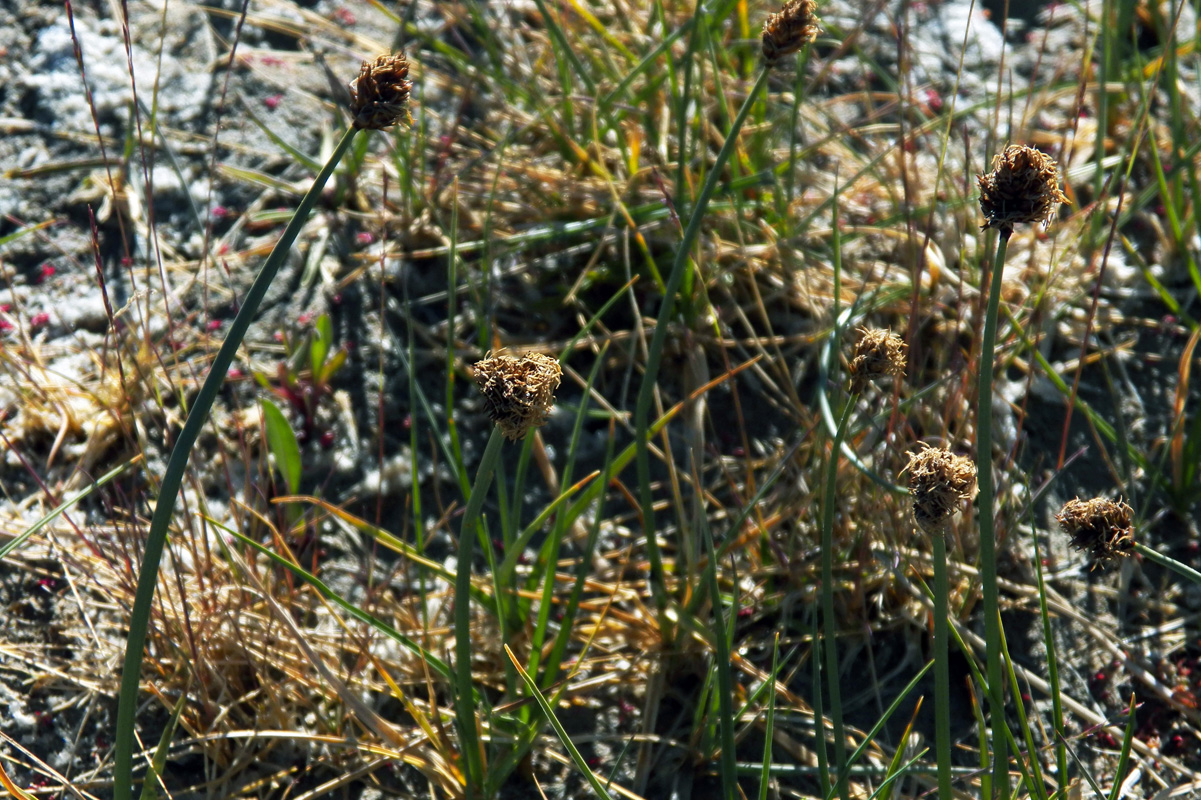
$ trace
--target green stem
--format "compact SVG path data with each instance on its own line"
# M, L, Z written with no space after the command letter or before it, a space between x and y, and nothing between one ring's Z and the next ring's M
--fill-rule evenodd
M949 635L948 604L949 588L945 535L935 531L931 536L933 544L934 592L933 599L934 630L936 742L936 758L939 792L939 797L952 798L952 792L950 702Z
M826 666L826 680L834 739L834 761L837 791L841 800L849 800L847 781L848 777L841 703L839 659L836 642L836 620L834 608L834 591L832 570L834 545L833 536L837 474L840 448L845 437L849 421L858 400L858 394L852 391L842 413L827 460L823 498L821 538L821 592L824 651Z
M1135 543L1135 550L1146 558L1174 571L1201 586L1201 573L1182 563L1158 552L1140 543Z
M994 490L992 464L992 382L999 306L1004 262L1011 229L1001 228L994 260L978 368L977 417L977 469L980 545L980 563L985 621L989 711L993 734L993 796L1008 800L1008 763L1006 737L997 731L1005 724L1003 681L1003 666L1001 656L1001 626L997 580L994 520Z
M473 800L482 784L483 761L477 736L471 665L470 612L471 568L478 520L502 449L503 437L499 429L494 427L480 462L467 504L460 529L456 571L454 628L455 632L455 704L466 783L465 800Z
M142 661L159 566L176 503L191 452L240 345L267 291L334 169L348 149L358 130L352 127L344 135L302 199L288 225L249 289L222 345L214 359L204 382L190 409L167 463L146 540L130 620L130 626L122 669L115 739L114 800L131 800L136 711Z
M646 367L635 408L637 474L640 486L640 505L651 571L651 585L659 614L660 630L667 641L670 629L665 613L667 602L662 562L657 545L650 477L649 446L649 414L670 322L674 314L677 295L687 269L689 254L701 228L706 210L726 163L733 152L741 129L759 93L767 84L768 70L764 69L760 73L733 122L731 128L703 185L674 258L651 343L648 349Z

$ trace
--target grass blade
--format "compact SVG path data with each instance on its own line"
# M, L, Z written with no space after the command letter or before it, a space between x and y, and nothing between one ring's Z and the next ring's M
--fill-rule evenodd
M566 731L555 715L549 703L539 690L535 681L521 666L506 643L504 649L509 659L554 730L567 751L572 761L588 781L598 796L604 800L613 799L599 779L591 769L582 755L572 742Z
M123 664L115 734L114 800L131 800L135 717L142 662L158 570L171 521L191 452L247 330L269 288L334 168L354 139L357 129L348 129L300 202L291 220L248 291L223 343L212 363L207 376L189 411L185 423L173 448L159 488L159 494L144 547Z

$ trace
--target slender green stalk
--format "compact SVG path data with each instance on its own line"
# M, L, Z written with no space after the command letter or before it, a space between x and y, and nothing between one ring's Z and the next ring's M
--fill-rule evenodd
M456 569L454 630L455 634L455 705L466 784L465 791L466 800L476 797L483 780L483 762L476 730L475 703L472 687L470 623L471 564L477 532L477 524L502 448L504 438L499 429L494 426L480 462L463 517L460 530Z
M1156 551L1140 543L1135 543L1135 551L1158 564L1174 571L1201 586L1201 573L1178 561Z
M733 679L730 658L731 643L730 632L722 606L719 586L717 578L718 560L710 528L703 516L698 522L702 532L708 563L705 573L713 609L714 654L718 691L719 732L721 745L720 772L725 800L737 800L740 794L737 782L737 770L735 732L737 718L733 706ZM737 614L737 583L733 585L734 606L731 610L731 619Z
M1034 535L1032 540L1039 598L1040 617L1047 657L1048 676L1051 689L1052 709L1052 720L1055 737L1057 798L1065 797L1069 780L1063 709L1061 694L1061 686L1058 673L1058 660L1047 601L1046 587L1038 536Z
M136 711L142 661L158 571L170 524L191 452L247 330L272 282L329 178L354 139L357 128L348 129L300 202L288 225L249 289L222 345L212 363L207 376L188 413L185 423L173 448L159 488L159 494L146 539L130 621L130 625L122 669L115 740L114 800L131 800Z
M566 730L555 715L553 707L538 688L536 681L518 662L508 645L504 644L505 653L516 669L520 677L525 683L528 690L549 722L577 768L582 773L601 800L612 800L610 794L589 766L586 760L572 741Z
M997 732L1005 726L1002 656L1001 651L1001 626L997 580L994 521L994 490L992 466L992 383L997 326L1004 260L1011 229L1001 228L993 267L978 368L977 417L977 470L980 546L980 560L986 639L986 658L990 720L994 730L993 743L993 797L1009 798L1007 744L1005 736Z
M671 629L665 614L667 603L662 562L657 545L649 460L649 414L670 322L674 314L677 295L686 272L690 252L699 234L705 213L725 164L733 153L740 131L758 95L766 86L769 72L765 68L760 73L733 122L731 128L703 185L674 258L651 343L648 349L646 366L635 408L636 456L642 518L651 570L651 585L659 613L661 629L666 639Z
M822 688L823 678L823 669L821 665L823 643L821 633L821 619L815 609L811 629L811 639L812 643L811 668L813 690L811 701L814 723L815 748L817 752L819 783L822 797L832 798L834 790L829 778L830 773L826 737L824 705Z
M936 531L931 537L933 546L934 590L933 594L935 711L936 733L936 761L939 791L939 797L952 797L950 697L949 642L948 599L949 589L945 535Z
M838 456L850 419L858 399L858 393L852 392L843 410L827 461L822 507L821 552L821 594L827 689L830 701L830 713L834 737L834 764L837 776L836 787L841 800L849 800L847 781L845 736L843 726L839 675L840 671L835 632L837 627L833 598L834 592L832 571L833 557L833 534Z
M780 669L779 656L779 631L773 636L772 666L767 683L768 691L766 702L766 713L764 727L764 750L761 770L759 776L759 791L756 800L767 800L770 783L770 770L772 763L772 748L774 736L775 707L776 697L776 682L778 678Z

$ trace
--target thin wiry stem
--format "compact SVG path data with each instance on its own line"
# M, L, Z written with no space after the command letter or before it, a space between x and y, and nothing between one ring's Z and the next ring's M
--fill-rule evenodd
M1002 658L1001 653L1001 626L997 580L994 520L994 490L992 466L992 381L1003 268L1007 246L1012 230L1002 227L992 268L992 276L978 367L977 418L977 473L980 544L980 563L986 638L986 657L990 719L993 730L993 797L1008 799L1008 761L1006 737L1000 731L1005 725Z
M949 590L945 536L938 531L931 535L933 546L934 590L933 599L934 631L936 742L936 758L939 792L939 797L952 797L950 699L948 596Z

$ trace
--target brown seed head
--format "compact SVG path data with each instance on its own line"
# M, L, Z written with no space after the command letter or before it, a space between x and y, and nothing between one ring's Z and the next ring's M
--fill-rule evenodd
M780 11L770 16L764 24L762 35L762 52L767 67L775 66L783 57L797 52L805 45L814 41L820 30L815 14L816 4L815 0L786 0Z
M915 519L919 527L929 534L942 533L951 517L963 501L971 498L976 484L976 467L970 458L957 455L946 449L927 446L918 452L909 454L910 459L905 469L909 472L909 488L912 499Z
M474 380L484 396L486 410L491 421L500 428L502 434L512 441L523 439L529 428L544 425L553 406L553 395L560 383L561 369L557 359L533 352L520 357L490 354L474 366Z
M1056 517L1064 531L1071 536L1070 545L1078 550L1090 552L1095 566L1102 561L1115 559L1129 555L1133 551L1135 543L1131 507L1121 500L1115 501L1102 498L1083 500L1076 498L1066 503Z
M984 228L995 228L1011 232L1014 225L1021 223L1048 223L1058 204L1069 202L1060 190L1056 162L1036 148L1023 145L1011 145L993 159L991 173L977 176L980 193L980 206L985 218Z
M382 129L402 121L412 124L408 106L412 83L408 79L408 61L403 51L394 54L377 56L373 61L363 61L358 77L350 86L352 99L350 106L355 127L361 129Z
M852 378L851 390L859 394L868 384L887 375L904 376L906 364L906 345L899 335L883 329L861 329L862 336L853 348L849 369Z

